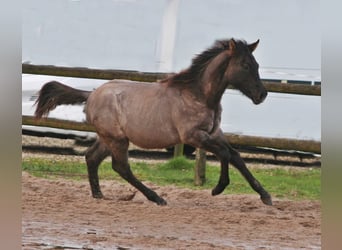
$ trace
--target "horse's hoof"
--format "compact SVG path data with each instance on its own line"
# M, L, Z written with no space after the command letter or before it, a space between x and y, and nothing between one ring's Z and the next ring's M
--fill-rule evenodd
M264 196L266 197L261 197L262 202L267 205L272 206L273 205L272 201L271 196Z
M163 199L159 197L158 200L157 198L155 202L158 204L156 205L165 206L167 205L167 202Z
M103 199L104 197L102 193L100 192L96 192L98 193L93 193L92 196L93 198L98 199Z
M218 195L224 191L224 188L217 186L212 190L212 193L211 191L212 196Z

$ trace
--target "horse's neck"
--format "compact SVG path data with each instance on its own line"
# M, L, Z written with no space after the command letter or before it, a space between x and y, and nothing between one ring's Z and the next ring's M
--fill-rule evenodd
M226 86L221 85L213 83L214 82L206 82L203 86L205 102L206 102L208 107L210 108L214 108L220 105L221 100L223 95L226 88Z
M201 80L200 78L201 83L200 83L203 94L208 106L211 108L217 107L220 103L222 97L227 86L227 84L224 80L224 75L225 71L228 66L229 60L226 55L222 53L212 60L212 62L208 65L206 69L203 73Z

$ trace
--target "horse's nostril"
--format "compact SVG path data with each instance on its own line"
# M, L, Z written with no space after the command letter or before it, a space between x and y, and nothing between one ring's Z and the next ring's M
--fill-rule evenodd
M263 91L259 94L258 98L256 98L254 103L257 104L258 104L262 103L265 99L267 95L267 91Z
M266 92L268 91L265 91L261 93L260 100L262 101L266 98L268 93Z

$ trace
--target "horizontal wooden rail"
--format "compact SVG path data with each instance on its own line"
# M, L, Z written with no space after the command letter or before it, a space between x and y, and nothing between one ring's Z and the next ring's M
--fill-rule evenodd
M282 139L284 138L272 138L251 136L231 134L226 134L229 141L233 144L245 146L250 146L265 147L284 150L291 150L309 152L320 154L321 152L321 143L316 141L310 140ZM44 118L39 120L32 116L22 116L22 125L27 125L49 127L61 129L95 132L94 126L83 122L77 122L52 118Z
M173 74L169 73L154 73L133 71L121 70L107 70L86 68L76 67L66 67L46 65L40 65L22 64L22 73L32 74L49 75L71 77L102 79L108 80L115 79L124 79L129 80L151 82L155 82ZM264 81L264 85L269 92L276 92L292 94L311 95L321 95L321 85L291 84L287 84L276 82Z
M321 142L312 140L303 140L283 138L274 138L254 136L239 135L228 133L225 134L231 144L246 146L266 147L269 148L285 150L292 150L297 151L310 152L320 154L321 152Z
M23 115L22 118L22 125L40 126L44 127L48 127L60 129L72 130L83 131L92 132L96 132L94 127L91 125L87 123L83 122L78 122L67 120L58 119L52 118L48 118L36 119L35 117L31 116L27 116Z
M125 70L112 70L94 69L82 67L68 67L45 65L40 65L22 64L22 73L32 74L47 75L61 76L70 77L87 78L108 80L117 79L123 79L137 81L154 82L158 80L162 79L168 76L170 74L160 73L153 73Z
M264 85L269 92L274 92L290 94L309 95L313 95L320 96L321 94L321 86L319 85L315 85L297 84L279 83L267 82L263 82Z

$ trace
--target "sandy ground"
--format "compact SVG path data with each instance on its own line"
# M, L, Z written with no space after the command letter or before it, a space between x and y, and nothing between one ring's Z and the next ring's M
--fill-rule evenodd
M274 206L270 207L263 204L257 195L220 195L215 197L211 196L210 191L197 191L170 186L166 187L159 187L150 183L145 183L168 201L168 205L163 207L158 206L148 201L130 185L122 182L100 180L102 190L107 199L97 200L91 197L88 181L74 181L63 179L46 179L34 177L23 171L22 176L22 249L163 249L299 249L321 249L321 205L319 201L291 201L273 199ZM56 145L68 147L75 147L73 140L46 139L27 136L23 136L23 145ZM22 157L51 157L56 160L76 160L85 161L83 156L64 156L23 152ZM272 167L268 165L260 167Z
M275 200L272 207L263 205L257 195L221 195L214 197L210 196L210 191L197 191L172 187L158 187L150 183L146 183L168 201L168 205L163 207L158 206L146 200L140 193L135 191L130 185L113 181L102 181L101 186L106 199L96 200L91 197L88 182L84 181L74 181L62 179L46 179L34 177L23 171L22 176L22 249L202 249L321 249L321 206L319 201L299 201Z

